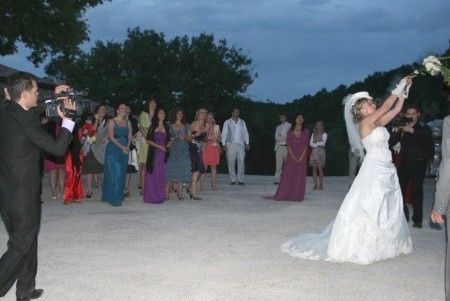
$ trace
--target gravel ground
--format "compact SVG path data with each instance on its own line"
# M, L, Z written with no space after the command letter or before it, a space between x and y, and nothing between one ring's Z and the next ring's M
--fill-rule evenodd
M45 290L43 300L276 300L443 300L445 233L428 227L428 215L433 197L434 183L430 178L425 181L425 206L426 220L423 229L412 229L414 247L413 254L365 266L352 264L301 260L280 252L280 244L300 232L320 231L335 215L346 192L347 177L327 177L323 191L313 191L310 177L308 181L306 198L302 203L278 202L262 199L262 196L273 194L276 187L271 184L272 176L247 176L245 187L228 185L228 176L219 175L219 191L204 191L202 201L178 200L174 196L163 204L155 205L143 204L136 188L121 208L114 208L100 201L100 189L95 190L93 197L80 204L65 206L49 197L48 177L44 178L43 217L40 238L37 286ZM0 252L5 251L7 238L4 228L0 225ZM15 300L14 287L4 300Z

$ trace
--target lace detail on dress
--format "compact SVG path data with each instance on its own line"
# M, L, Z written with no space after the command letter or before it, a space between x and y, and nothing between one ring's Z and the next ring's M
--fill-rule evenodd
M370 134L363 139L362 138L362 142L367 152L369 152L375 149L381 149L379 148L389 149L388 141L390 136L386 128L382 127L377 127L377 128L373 130Z

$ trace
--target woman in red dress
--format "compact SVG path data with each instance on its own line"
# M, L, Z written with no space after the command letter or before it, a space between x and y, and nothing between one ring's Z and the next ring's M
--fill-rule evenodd
M217 190L216 181L217 167L219 163L220 154L223 152L219 144L221 137L220 127L216 124L213 113L209 112L207 116L206 123L209 125L207 135L205 142L203 146L202 160L205 168L205 174L209 165L211 169L211 186L212 190ZM201 190L204 190L204 180L205 176L203 173L200 179L201 183Z
M66 154L65 159L66 176L64 188L64 197L63 204L79 203L85 196L82 185L81 176L82 162L83 164L84 157L82 149L82 141L89 136L89 131L83 126L78 126L77 125L78 129L74 129L73 134L74 136Z

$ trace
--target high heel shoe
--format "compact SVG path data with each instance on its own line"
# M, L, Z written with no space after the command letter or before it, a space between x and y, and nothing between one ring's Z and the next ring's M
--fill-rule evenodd
M192 195L191 191L190 193L189 191L189 196L192 201L192 199L197 200L202 200L202 198L197 196Z
M177 192L177 196L178 200L184 200L184 197L183 197L181 192Z

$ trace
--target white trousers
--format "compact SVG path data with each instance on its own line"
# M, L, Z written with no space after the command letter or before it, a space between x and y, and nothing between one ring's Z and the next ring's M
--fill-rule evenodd
M284 162L285 162L287 155L288 151L287 150L287 146L278 146L275 152L276 162L276 169L274 177L274 182L279 182Z
M244 182L245 162L245 146L241 144L233 143L228 143L227 146L226 156L227 158L229 175L231 182ZM236 160L237 162L237 175L236 172Z

